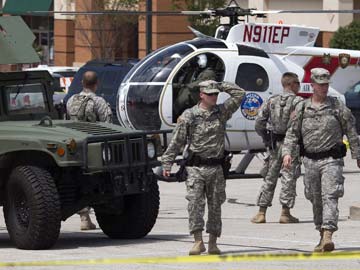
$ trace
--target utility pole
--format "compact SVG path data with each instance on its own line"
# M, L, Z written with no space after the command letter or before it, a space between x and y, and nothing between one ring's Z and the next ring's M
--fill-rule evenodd
M147 10L146 19L146 52L147 54L151 53L152 49L152 13L151 15L152 9L152 0L146 0L146 12Z

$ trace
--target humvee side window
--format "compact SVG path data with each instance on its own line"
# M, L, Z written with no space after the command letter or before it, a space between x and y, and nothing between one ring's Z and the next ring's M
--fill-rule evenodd
M13 85L4 87L6 100L7 104L7 110L9 114L18 114L41 113L45 113L48 111L47 108L44 95L44 89L43 85L39 84L31 84L27 85Z

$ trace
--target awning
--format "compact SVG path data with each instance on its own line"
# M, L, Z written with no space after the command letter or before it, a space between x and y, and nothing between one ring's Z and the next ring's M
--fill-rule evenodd
M54 0L6 0L5 5L2 11L2 13L6 14L19 15L25 15L29 13L27 12L38 11L49 11L50 8L53 1ZM30 14L33 15L46 15L44 14Z

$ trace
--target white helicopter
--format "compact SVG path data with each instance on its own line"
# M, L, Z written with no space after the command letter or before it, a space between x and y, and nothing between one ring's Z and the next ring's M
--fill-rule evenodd
M234 153L246 152L244 158L236 168L233 175L237 178L244 173L247 167L257 151L264 151L265 147L260 137L256 134L254 126L256 116L263 101L269 97L282 91L280 80L283 73L289 71L296 73L302 81L300 94L304 96L310 96L312 91L310 84L310 70L314 67L323 67L330 70L332 83L329 93L343 99L341 90L345 90L357 81L360 76L360 51L322 48L313 47L319 32L319 28L279 24L251 23L238 23L238 16L243 15L263 16L266 12L242 9L236 4L224 9L206 11L205 14L216 16L230 16L230 24L218 26L215 37L206 36L194 30L195 39L178 43L158 50L150 54L140 61L125 77L118 91L117 104L117 114L120 124L128 128L146 130L173 129L178 117L183 110L196 104L189 102L178 103L179 94L181 85L191 83L196 77L198 70L194 67L200 58L207 58L207 66L215 72L217 81L227 81L234 82L246 90L246 96L238 110L227 123L227 132L230 142L227 146L228 150ZM219 104L228 98L227 94L221 93L218 99ZM276 13L293 11L271 11Z

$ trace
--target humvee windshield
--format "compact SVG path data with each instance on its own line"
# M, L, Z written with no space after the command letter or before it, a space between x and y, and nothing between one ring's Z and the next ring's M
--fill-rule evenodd
M12 85L4 87L5 93L5 99L7 107L7 113L10 115L17 114L40 113L45 113L49 111L47 107L47 103L45 102L46 98L44 95L44 86L39 83L38 84L18 85Z

